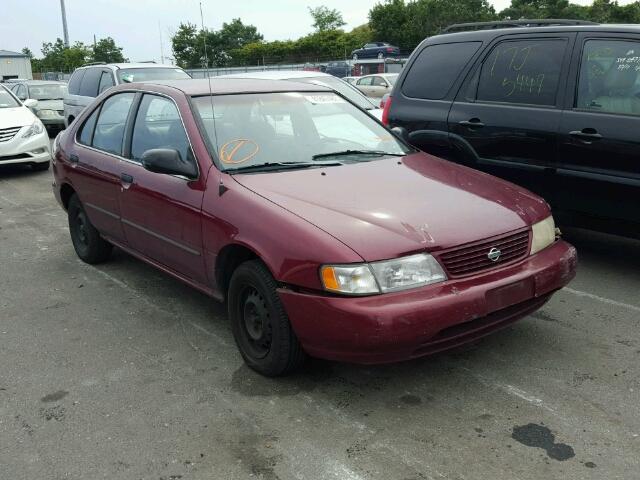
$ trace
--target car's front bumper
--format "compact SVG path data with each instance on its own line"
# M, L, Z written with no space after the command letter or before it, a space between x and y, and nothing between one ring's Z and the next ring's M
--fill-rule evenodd
M0 142L0 165L27 163L40 163L49 162L51 158L50 145L50 141L46 130L38 134L27 138L23 138L24 133L28 127L23 127L14 137L7 141Z
M474 276L396 293L363 297L343 297L302 293L283 288L279 293L294 330L308 354L322 358L359 363L383 363L409 359L451 348L474 340L506 326L541 307L555 291L563 287L574 277L577 261L575 248L563 241L557 241L553 245L517 264Z

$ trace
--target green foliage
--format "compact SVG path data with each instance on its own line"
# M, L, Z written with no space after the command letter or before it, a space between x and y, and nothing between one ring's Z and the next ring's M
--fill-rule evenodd
M487 0L418 0L406 2L402 0L387 0L384 2L376 5L369 11L369 22L375 41L386 41L398 46L405 50L412 49L425 38L438 33L447 26L454 23L477 21L488 21L497 19L496 12Z
M346 24L340 12L336 9L330 9L325 6L320 6L315 8L308 7L309 12L313 20L313 26L316 32L324 32L338 29Z
M27 47L24 47L21 51L22 54L27 55L30 59L33 58L33 54L31 50Z
M127 61L122 54L122 48L117 46L111 36L97 41L93 49L92 56L92 61L110 63L122 63Z
M43 58L38 63L39 70L58 71L64 71L68 72L86 63L91 60L91 49L86 46L81 42L77 42L67 48L61 38L57 38L55 42L43 42L42 49Z
M229 23L224 23L219 31L206 30L199 30L195 25L188 23L181 23L176 33L172 38L172 47L174 56L178 65L184 68L222 67L231 63L236 51L250 44L262 41L263 36L259 34L256 27L251 25L244 25L238 17Z
M596 0L590 5L585 6L571 3L567 0L512 0L511 6L501 12L500 17L506 19L531 18L566 18L588 20L603 23L640 23L640 2L636 2L622 6L616 1L604 0Z

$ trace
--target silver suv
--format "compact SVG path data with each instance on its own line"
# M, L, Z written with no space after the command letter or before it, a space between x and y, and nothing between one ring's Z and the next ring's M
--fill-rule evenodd
M68 93L64 98L64 120L67 127L93 99L109 88L123 83L142 82L154 80L164 80L187 79L191 78L185 71L178 67L167 65L161 65L153 63L131 63L109 64L99 63L101 64L89 64L75 70L70 78L68 86Z

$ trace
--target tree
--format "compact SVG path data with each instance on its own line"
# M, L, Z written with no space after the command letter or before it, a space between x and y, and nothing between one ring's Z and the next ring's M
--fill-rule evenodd
M342 15L337 9L330 9L325 6L320 6L315 8L308 7L309 12L314 21L313 26L317 32L323 32L332 30L336 30L347 24L343 19Z
M31 50L27 47L24 47L21 51L21 53L27 56L31 59L33 58L33 54Z
M81 42L77 42L67 48L61 38L57 38L55 42L44 42L42 48L43 58L40 65L41 70L58 71L65 71L69 72L86 63L91 59L91 50Z
M127 61L122 53L122 48L117 46L113 38L109 37L98 40L93 48L92 60L97 62L114 63L122 63Z
M263 41L263 35L259 34L256 27L252 25L244 25L239 17L228 23L223 23L222 27L218 33L220 46L227 52L240 48L248 44Z

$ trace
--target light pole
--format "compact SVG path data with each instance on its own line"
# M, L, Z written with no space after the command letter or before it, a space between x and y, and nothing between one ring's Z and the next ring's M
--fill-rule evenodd
M60 0L61 12L62 17L63 29L64 43L66 47L69 47L69 39L67 25L66 13L65 4L64 0Z

